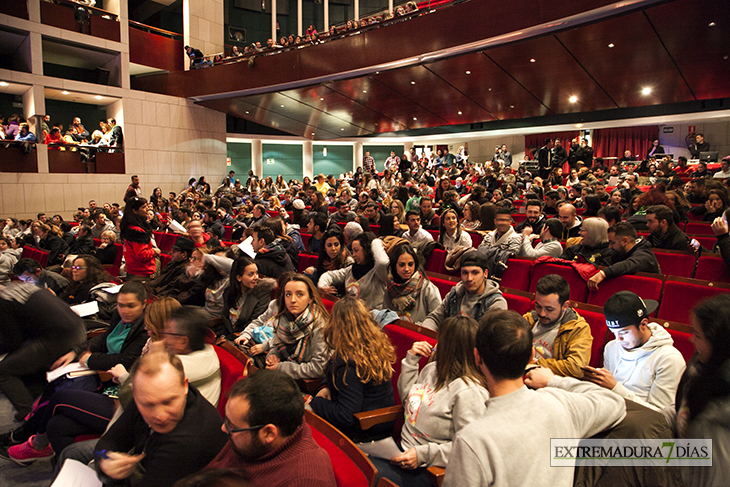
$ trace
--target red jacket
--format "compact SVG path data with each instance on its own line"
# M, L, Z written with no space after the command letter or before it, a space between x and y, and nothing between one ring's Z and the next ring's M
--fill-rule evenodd
M123 253L126 264L126 269L128 274L140 276L150 276L155 272L156 268L155 255L154 248L151 243L152 232L137 226L131 226L122 231L123 245Z

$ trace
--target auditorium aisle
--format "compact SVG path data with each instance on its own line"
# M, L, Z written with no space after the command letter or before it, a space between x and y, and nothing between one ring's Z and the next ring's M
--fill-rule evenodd
M37 461L27 467L21 467L7 460L0 459L0 486L15 487L48 487L51 483L52 473L51 460L43 460ZM19 423L13 420L14 409L4 395L0 394L0 433L6 432L14 428L18 427Z

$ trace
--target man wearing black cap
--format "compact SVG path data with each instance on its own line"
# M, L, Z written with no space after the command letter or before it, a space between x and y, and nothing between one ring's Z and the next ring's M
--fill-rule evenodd
M461 282L452 288L436 310L430 313L422 323L424 327L433 330L438 330L439 325L448 318L460 315L468 315L478 321L488 311L496 309L507 310L507 303L502 294L497 283L488 278L488 263L486 257L477 251L470 251L463 254L460 261Z
M173 246L171 252L172 260L163 268L158 277L151 281L150 286L155 295L159 295L171 287L175 280L184 275L190 258L195 247L193 241L185 237L178 237Z
M598 385L611 390L623 397L655 410L660 410L674 402L678 385L685 368L685 362L681 354L674 346L670 334L657 323L649 322L648 315L656 309L658 302L649 300L644 301L637 295L629 291L622 291L613 295L604 305L604 314L609 328L617 338L607 344L604 351L604 367L599 369L584 367L584 378Z

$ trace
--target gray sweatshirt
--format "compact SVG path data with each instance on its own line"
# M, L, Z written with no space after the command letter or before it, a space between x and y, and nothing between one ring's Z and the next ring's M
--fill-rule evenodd
M290 361L281 361L278 366L278 370L282 371L294 379L321 378L324 376L324 368L331 355L331 351L326 344L323 336L324 320L316 324L311 333L309 345L301 363ZM263 349L268 350L267 355L275 355L280 359L276 351L281 342L276 332L276 318L274 318L272 325L274 329L274 333L273 337L268 339Z
M383 241L379 239L372 240L371 248L374 258L374 267L362 277L356 280L352 274L352 266L341 269L325 272L320 278L318 285L321 289L332 286L344 285L348 295L363 299L366 305L372 309L381 309L383 305L383 299L387 286L389 258L384 249Z
M398 381L399 393L404 402L405 420L401 434L401 444L404 450L414 447L417 453L419 468L432 466L445 467L448 462L455 433L463 427L482 416L486 411L486 401L490 398L487 390L481 385L460 378L452 381L437 391L434 390L437 381L436 362L429 363L418 374L418 364L420 357L408 353L402 361L401 372Z
M588 438L619 423L626 416L626 404L624 399L611 391L590 383L567 377L554 376L545 388L530 391L526 386L506 395L490 398L484 415L456 434L442 487L524 486L537 487L573 486L574 468L550 467L550 438Z
M489 279L485 280L485 290L479 295L472 295L467 293L462 282L457 283L447 295L436 310L430 313L423 322L422 326L432 330L438 330L439 325L446 319L460 314L464 314L472 317L479 321L482 315L488 311L494 309L508 310L508 306L506 301L503 297L497 283Z
M428 314L435 310L441 302L441 296L437 287L424 275L425 278L420 292L414 308L410 311L409 318L415 323L420 323L424 321ZM390 295L386 288L384 295L382 309L389 309L398 311L392 302Z

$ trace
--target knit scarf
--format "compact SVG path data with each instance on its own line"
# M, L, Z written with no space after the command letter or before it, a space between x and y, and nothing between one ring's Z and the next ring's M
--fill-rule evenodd
M282 343L277 347L277 354L282 361L287 360L301 363L308 349L311 334L313 330L315 321L315 316L310 306L297 318L292 321L292 315L287 312L281 315L276 326L275 332Z
M265 246L259 249L258 253L264 254L270 252L280 251L284 252L284 249L282 245L277 240L268 245Z
M397 311L402 312L412 308L416 303L421 290L424 278L417 270L409 280L402 283L397 283L393 278L389 279L387 286L387 290L394 305L398 308Z

